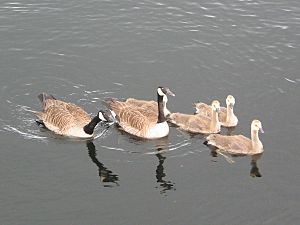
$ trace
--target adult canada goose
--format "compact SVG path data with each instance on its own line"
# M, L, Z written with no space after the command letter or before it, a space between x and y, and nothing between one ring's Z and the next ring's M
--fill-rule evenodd
M221 125L225 127L233 127L237 125L238 121L238 119L234 113L233 108L235 103L235 99L232 95L228 95L226 99L226 103L227 107L222 107L220 108L219 119ZM201 102L199 103L195 103L194 106L196 110L195 114L201 114L206 116L211 117L211 106Z
M251 155L258 154L263 152L263 145L259 138L258 134L258 130L264 133L261 122L258 120L253 120L251 124L251 139L248 138L242 135L237 135L229 136L218 134L213 134L209 135L206 139L207 140L206 144L211 145L217 147L222 153L222 151L233 155Z
M157 113L152 110L149 110L149 107L146 105L139 106L132 104L111 99L106 100L105 103L111 111L116 114L116 119L120 127L125 131L130 134L147 139L151 139L160 138L168 135L169 131L169 127L166 120L165 111L166 109L167 95L175 96L167 87L158 87L157 92Z
M38 97L42 103L42 112L34 112L39 119L38 123L43 124L47 128L57 134L62 135L73 137L88 138L93 136L94 129L97 124L101 121L112 121L114 120L113 116L109 110L102 110L98 112L97 116L91 119L91 117L80 107L74 104L55 99L52 95L49 95L45 93L41 93Z
M219 101L215 100L211 102L211 113L212 117L210 117L210 118L200 114L192 115L180 113L171 113L171 114L168 121L178 126L182 129L189 132L194 133L201 133L205 134L216 133L220 132L220 124L218 118L218 113L220 109L220 105Z

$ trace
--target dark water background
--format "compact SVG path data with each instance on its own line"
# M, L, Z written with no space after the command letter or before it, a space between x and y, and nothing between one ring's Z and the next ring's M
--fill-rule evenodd
M298 0L263 1L259 0L197 1L165 0L160 2L148 0L136 1L129 0L119 1L37 0L9 1L0 2L0 180L0 225L43 224L111 224L170 224L174 225L191 224L258 224L300 224L300 152L299 148L300 70L300 4ZM259 135L265 147L265 153L252 165L250 157L234 158L235 164L230 164L221 156L213 157L209 149L205 146L201 135L191 136L172 127L167 138L155 141L142 141L122 133L114 128L96 127L97 138L91 143L60 138L37 126L32 115L28 110L39 109L40 105L36 96L44 91L64 100L73 102L85 108L89 113L94 114L102 107L101 100L106 97L135 97L143 99L152 99L156 97L155 90L158 85L169 86L177 95L169 100L169 110L192 113L192 103L199 100L208 102L216 98L224 105L226 95L231 94L237 98L235 110L240 122L234 132L250 136L250 121L254 118L260 118L266 133ZM252 177L253 173L262 177Z

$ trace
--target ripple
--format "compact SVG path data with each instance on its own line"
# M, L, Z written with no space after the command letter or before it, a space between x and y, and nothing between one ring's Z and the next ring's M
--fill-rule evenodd
M98 108L102 98L115 92L111 91L103 90L98 89L94 90L89 89L83 84L79 84L63 78L53 77L46 77L46 76L41 79L34 77L21 78L15 81L13 81L2 86L0 90L0 99L2 114L0 115L0 119L2 126L2 132L17 134L21 138L41 141L46 141L50 138L61 138L59 135L55 135L51 132L36 125L35 118L33 112L40 109L40 104L38 100L37 95L42 92L48 92L53 94L60 93L64 97L56 96L68 102L72 102L81 106L88 112L95 112L99 110ZM95 135L94 139L104 138L110 134L110 130L98 125L95 129Z
M2 128L5 130L11 132L16 133L20 135L26 139L33 139L44 140L48 138L49 137L43 136L41 136L27 132L24 132L15 127L13 127L10 125L6 125Z

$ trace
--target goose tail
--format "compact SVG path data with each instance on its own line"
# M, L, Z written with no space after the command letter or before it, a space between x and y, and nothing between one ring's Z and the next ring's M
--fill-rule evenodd
M52 99L56 100L56 98L52 95L50 95L46 93L42 93L38 95L38 99L43 103L48 99Z

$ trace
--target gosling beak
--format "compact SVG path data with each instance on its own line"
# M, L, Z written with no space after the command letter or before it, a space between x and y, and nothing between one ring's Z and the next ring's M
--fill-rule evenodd
M262 133L264 133L264 131L262 127L258 130Z
M221 112L220 111L220 107L217 107L216 110L217 113Z
M232 110L234 106L234 104L232 103L230 103L229 106Z

